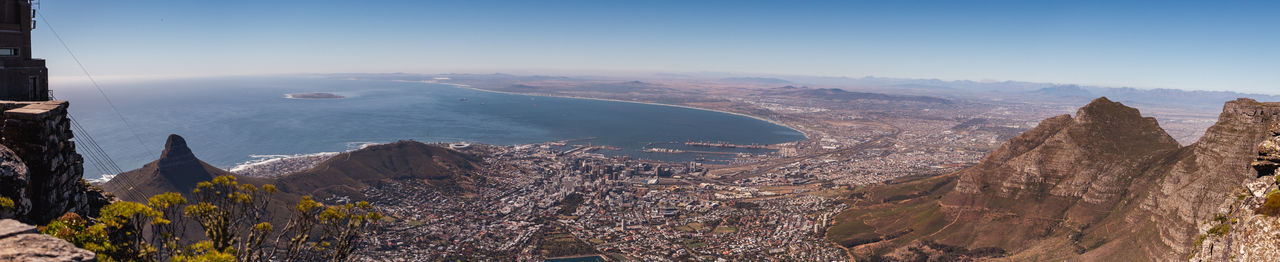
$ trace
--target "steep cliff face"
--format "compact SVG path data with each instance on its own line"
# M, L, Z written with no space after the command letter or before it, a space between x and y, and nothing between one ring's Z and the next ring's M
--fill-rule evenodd
M1257 160L1251 164L1258 177L1246 180L1237 196L1224 213L1214 215L1213 219L1198 222L1205 223L1210 228L1197 236L1193 243L1191 261L1258 261L1273 260L1280 256L1280 190L1280 181L1276 175L1276 160L1280 159L1280 123L1276 123L1271 126L1269 137L1257 146Z
M1270 136L1269 127L1280 121L1280 103L1262 103L1249 99L1240 99L1226 103L1217 123L1208 129L1199 141L1181 150L1172 161L1152 170L1149 174L1159 178L1145 199L1141 200L1143 210L1151 215L1134 214L1139 225L1143 220L1160 225L1157 239L1149 239L1138 233L1138 240L1164 244L1148 248L1148 253L1154 257L1169 259L1185 259L1190 252L1197 235L1207 230L1214 215L1227 213L1240 192L1241 185L1257 176L1250 166L1257 156L1257 146Z

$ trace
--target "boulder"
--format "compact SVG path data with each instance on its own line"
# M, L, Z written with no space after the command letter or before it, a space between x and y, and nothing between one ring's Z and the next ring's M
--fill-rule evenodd
M49 235L40 234L35 227L10 219L0 220L0 261L96 261L96 255L92 252L79 248L68 242Z
M1261 156L1280 156L1280 136L1276 136L1264 141L1258 145L1258 154Z

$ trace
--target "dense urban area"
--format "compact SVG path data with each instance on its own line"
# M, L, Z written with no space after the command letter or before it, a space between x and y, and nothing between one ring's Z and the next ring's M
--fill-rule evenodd
M806 140L763 146L705 142L685 143L711 151L742 147L771 149L766 153L738 153L729 161L660 162L609 154L614 148L562 141L512 146L441 142L436 145L483 157L484 168L469 176L477 182L474 192L455 192L422 182L404 181L380 184L363 190L364 197L388 215L360 257L369 260L505 260L528 261L567 259L640 260L653 261L702 260L847 261L848 250L824 237L833 216L848 207L846 194L851 189L874 184L903 182L956 171L975 163L1006 140L1038 124L1041 118L1070 112L1070 105L1011 103L983 103L912 98L879 104L858 99L816 99L803 93L786 93L766 88L754 95L728 95L691 98L670 93L647 96L632 94L603 94L584 88L538 94L675 104L743 114L790 127L805 134ZM260 175L293 172L319 163L324 157L291 157L242 171ZM689 152L655 146L645 151L652 153L685 154ZM810 88L785 86L780 89L805 90ZM328 201L351 201L344 197Z

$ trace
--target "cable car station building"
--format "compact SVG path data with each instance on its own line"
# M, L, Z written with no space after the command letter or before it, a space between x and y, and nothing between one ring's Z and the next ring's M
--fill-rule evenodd
M32 4L30 0L0 0L0 100L17 101L49 101L49 95L47 82L48 72L44 59L32 59L31 44L31 32L34 27Z
M84 158L77 153L67 101L51 101L46 79L48 75L44 60L31 58L31 33L34 13L31 0L0 0L0 113L0 161L7 165L25 165L24 168L4 168L0 173L0 196L13 200L15 206L10 210L0 212L0 219L11 218L30 224L44 224L68 212L74 212L91 217L106 202L101 192L92 191L82 182Z

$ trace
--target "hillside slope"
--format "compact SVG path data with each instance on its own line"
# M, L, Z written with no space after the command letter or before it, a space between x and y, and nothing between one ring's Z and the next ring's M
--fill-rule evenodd
M477 178L474 173L479 167L480 158L444 148L413 141L400 141L394 143L372 146L356 151L340 154L308 170L280 177L275 183L282 191L296 193L302 195L317 195L332 194L354 196L359 195L359 190L383 181L410 179L420 180L446 193L459 194L474 192Z

